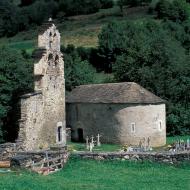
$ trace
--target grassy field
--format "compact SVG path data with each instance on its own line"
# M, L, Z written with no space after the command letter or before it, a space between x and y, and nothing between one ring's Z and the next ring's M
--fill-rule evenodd
M0 189L3 190L71 190L186 190L190 189L190 165L185 164L181 166L173 166L161 164L145 163L139 163L124 161L104 161L84 160L74 159L70 159L70 160L62 171L48 176L42 176L32 173L26 172L9 174L5 174L0 176Z
M170 165L144 162L144 163L137 162L123 161L108 161L82 160L78 158L72 158L68 162L63 170L54 174L47 176L42 176L31 172L23 171L17 171L7 174L0 174L0 190L73 190L143 190L190 190L190 163L183 163L180 165ZM122 147L119 145L114 145L104 144L99 148L94 151L118 151ZM75 143L70 143L69 146L70 149L81 150L85 150L85 144ZM178 139L183 139L185 140L189 138L189 136L182 137L171 137L167 138L167 144L171 143Z
M107 152L118 151L122 149L122 146L120 145L106 144L102 144L101 147L96 147L92 150L96 152L97 151L105 151ZM77 150L75 151L86 151L86 147L85 143L76 143L70 142L68 146L69 150L73 151Z

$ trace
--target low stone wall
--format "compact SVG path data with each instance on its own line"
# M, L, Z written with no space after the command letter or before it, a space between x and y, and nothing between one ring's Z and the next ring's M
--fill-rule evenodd
M57 157L61 157L62 161L63 160L65 164L67 160L69 156L69 155L68 151L64 148L63 149L55 150L47 150L39 151L21 152L17 152L16 155L11 158L11 167L28 168L29 168L35 163L42 162L45 158L52 159Z
M182 152L142 152L136 153L138 152L104 152L100 153L88 152L76 152L72 154L81 158L91 159L100 160L123 160L140 161L144 161L168 163L173 164L185 161L189 161L190 163L190 151L186 151Z
M10 160L12 156L14 156L16 149L16 144L14 143L6 143L4 144L0 144L0 161Z

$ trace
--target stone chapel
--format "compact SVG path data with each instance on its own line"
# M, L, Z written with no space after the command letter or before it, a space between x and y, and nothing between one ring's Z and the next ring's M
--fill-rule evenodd
M40 31L38 38L38 48L33 55L35 60L34 71L34 92L32 93L23 95L21 101L21 115L19 131L17 142L22 150L36 150L48 148L55 145L66 146L66 119L67 121L67 127L71 129L71 140L83 142L87 136L94 136L98 134L102 134L101 142L106 143L137 145L144 139L147 138L151 140L150 146L162 146L166 144L166 114L165 101L153 94L136 83L128 83L96 84L79 86L73 89L66 98L67 108L65 113L65 92L64 65L63 56L60 50L60 34L50 18L49 22L45 23Z

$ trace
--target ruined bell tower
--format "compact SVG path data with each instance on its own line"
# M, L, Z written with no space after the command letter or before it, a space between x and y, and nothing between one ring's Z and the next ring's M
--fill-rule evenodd
M64 68L64 63L62 54L60 51L60 34L56 27L50 18L48 22L43 25L40 31L38 38L38 48L35 52L33 56L35 60L34 69L34 93L27 94L22 96L21 103L21 115L19 136L18 141L21 145L22 149L27 150L33 150L47 148L52 145L58 144L59 145L65 145L66 143L65 111L65 91Z

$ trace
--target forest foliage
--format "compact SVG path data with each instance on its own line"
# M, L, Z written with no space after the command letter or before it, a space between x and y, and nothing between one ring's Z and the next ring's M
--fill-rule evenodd
M22 0L19 5L15 4L10 0L0 0L0 37L5 36L9 37L14 35L21 31L28 30L32 26L36 25L40 25L46 20L51 17L54 18L58 18L62 16L69 16L83 14L87 14L94 13L98 11L102 8L111 8L114 4L113 0L92 0L94 1L88 0Z

